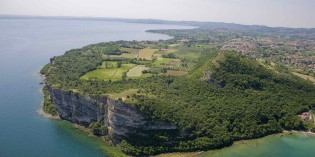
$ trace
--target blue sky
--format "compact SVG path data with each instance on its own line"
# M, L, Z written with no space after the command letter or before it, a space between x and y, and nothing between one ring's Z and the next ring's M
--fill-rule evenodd
M315 27L315 0L0 0L0 14L29 15L63 16L82 16L105 17L132 18L150 18L172 20L194 20L201 21L224 22L247 24L256 24L272 26L297 27Z

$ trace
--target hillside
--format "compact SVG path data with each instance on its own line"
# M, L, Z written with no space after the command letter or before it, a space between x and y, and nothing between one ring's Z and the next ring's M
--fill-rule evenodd
M222 50L217 46L200 43L193 45L189 43L171 40L156 42L128 42L122 41L96 44L68 51L62 56L54 57L40 72L46 76L45 82L47 89L45 100L47 105L47 111L57 111L62 118L89 127L95 135L108 137L124 152L135 156L157 154L164 152L205 150L225 147L238 140L257 138L291 129L298 130L313 129L314 126L300 119L297 115L312 108L315 104L315 87L311 82L300 79L285 71L281 72L270 69L252 58L237 55L232 51Z

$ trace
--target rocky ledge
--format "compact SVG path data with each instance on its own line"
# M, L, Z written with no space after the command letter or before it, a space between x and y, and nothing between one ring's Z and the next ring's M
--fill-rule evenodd
M60 89L55 89L48 85L46 85L49 92L51 98L56 107L58 113L61 119L67 120L72 122L76 124L82 125L86 127L94 122L98 122L109 129L107 133L102 133L103 135L108 134L112 140L114 144L118 144L122 140L138 134L144 134L145 132L156 131L166 131L177 130L176 126L163 122L159 121L155 122L150 121L148 117L135 107L132 106L118 100L113 100L107 97L103 96L93 96L83 95L69 91L64 91Z

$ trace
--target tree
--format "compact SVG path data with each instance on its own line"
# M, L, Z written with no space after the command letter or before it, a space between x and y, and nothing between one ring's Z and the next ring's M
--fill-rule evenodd
M117 67L120 68L121 68L122 64L122 62L117 62Z
M127 76L127 74L128 73L124 72L122 74L122 80L126 80Z

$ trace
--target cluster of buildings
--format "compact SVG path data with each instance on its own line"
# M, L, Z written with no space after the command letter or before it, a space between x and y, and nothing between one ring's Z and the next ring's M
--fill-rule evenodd
M262 58L267 58L277 62L280 62L288 66L295 67L293 68L309 71L315 72L315 40L304 40L306 41L294 40L277 39L261 38L257 39L251 38L252 39L243 38L236 39L230 40L224 43L222 47L223 50L235 50L239 54L252 57L257 59Z

